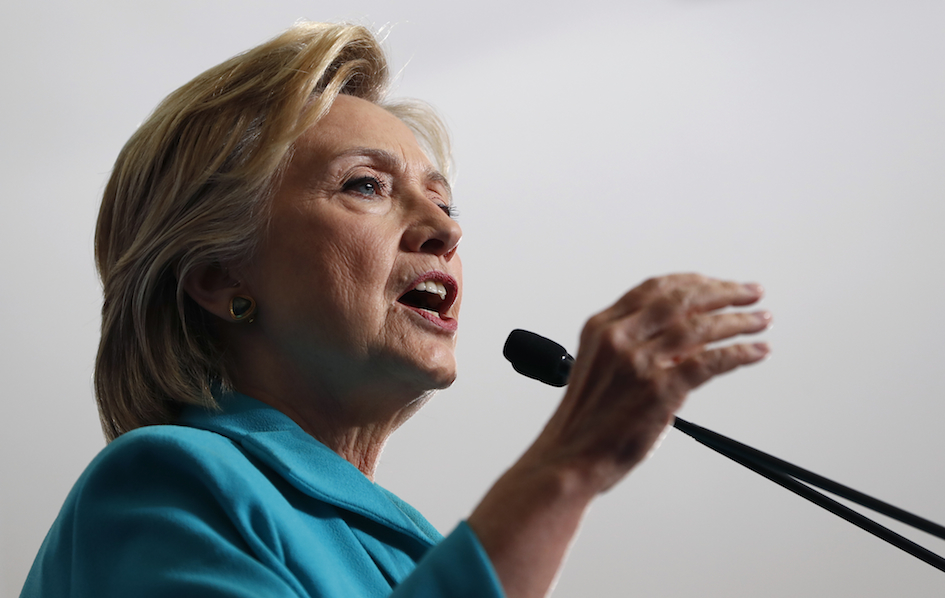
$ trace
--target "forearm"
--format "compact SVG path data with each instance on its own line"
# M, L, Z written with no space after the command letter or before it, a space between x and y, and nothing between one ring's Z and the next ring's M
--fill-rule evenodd
M595 493L575 471L567 468L530 463L527 454L497 481L468 519L468 523L484 547L509 598L538 598L546 595L554 581L570 544L578 529L581 519Z
M616 304L591 318L582 331L580 348L564 399L534 445L493 487L469 519L510 598L539 598L548 592L591 499L617 483L647 455L690 391L718 375L765 358L769 349L761 343L716 347L711 344L742 334L758 333L768 327L772 317L767 311L719 313L722 308L752 305L760 299L764 290L758 285L715 280L692 273L650 279L624 295Z

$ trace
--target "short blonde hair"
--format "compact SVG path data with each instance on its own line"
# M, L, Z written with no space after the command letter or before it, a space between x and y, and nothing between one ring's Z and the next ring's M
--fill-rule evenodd
M436 166L449 176L449 143L445 127L428 106L414 101L382 105L388 86L387 58L374 35L360 25L301 23L273 39L208 70L168 96L132 136L119 155L103 196L95 237L96 262L103 284L102 334L95 369L95 389L104 433L108 441L136 427L174 421L184 403L216 407L211 388L229 386L226 357L210 316L184 292L181 281L194 267L236 265L250 259L267 223L269 200L299 136L326 114L338 93L355 96L384 106L410 126Z

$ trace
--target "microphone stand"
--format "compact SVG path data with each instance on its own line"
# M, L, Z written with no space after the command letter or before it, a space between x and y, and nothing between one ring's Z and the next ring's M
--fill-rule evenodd
M702 444L874 535L940 570L945 572L945 559L818 491L813 486L937 537L945 540L945 527L749 446L705 428L676 417L673 426ZM517 372L555 387L567 385L574 359L564 348L553 341L531 332L518 329L510 333L503 352Z
M945 572L945 559L869 518L815 490L808 485L814 486L945 540L945 527L775 457L715 432L676 417L673 426L702 444L763 476L786 489L806 499L940 570Z

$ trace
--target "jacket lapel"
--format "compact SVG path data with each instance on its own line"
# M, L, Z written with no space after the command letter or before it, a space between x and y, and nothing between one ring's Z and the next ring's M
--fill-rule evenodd
M323 444L303 431L291 418L263 403L237 393L228 393L218 399L223 411L211 411L197 407L186 407L179 420L179 424L214 432L227 437L270 467L300 491L314 498L357 514L412 537L428 547L443 538L417 511L392 494L370 481L360 470Z

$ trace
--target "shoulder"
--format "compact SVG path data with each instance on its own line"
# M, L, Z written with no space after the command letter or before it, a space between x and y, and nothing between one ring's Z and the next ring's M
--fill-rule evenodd
M187 595L231 595L226 591L238 577L245 588L287 588L295 583L280 566L279 532L285 522L277 517L285 510L278 488L273 484L267 469L242 451L238 444L217 433L180 426L165 425L142 428L122 435L101 451L78 480L40 550L24 590L24 596L58 595L89 596L152 596L179 594L182 588L202 588ZM271 594L247 591L246 595L289 595L274 589Z
M286 500L283 494L286 485L270 468L248 453L236 442L216 432L175 425L155 425L131 431L114 440L95 457L77 481L65 503L60 517L69 529L89 531L123 521L146 527L156 521L173 522L183 525L195 525L199 520L219 528L244 525L251 512L281 513Z
M188 461L212 463L221 457L231 458L243 452L232 440L220 434L211 431L178 425L154 425L140 428L127 432L110 443L103 450L91 463L90 467L120 464L130 459L152 458L160 459L162 455L172 458Z
M90 464L77 483L77 490L91 490L103 484L113 490L116 485L143 485L191 483L198 482L202 485L224 482L232 483L248 476L259 475L259 468L236 443L224 436L209 431L174 425L157 425L140 428L124 434L105 447Z
M230 439L218 433L186 426L174 425L154 425L135 429L120 436L106 446L92 464L100 460L107 462L136 454L145 454L154 451L167 451L179 454L193 454L196 458L208 450L213 454L238 450Z

